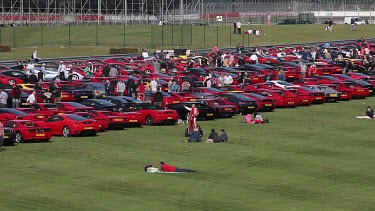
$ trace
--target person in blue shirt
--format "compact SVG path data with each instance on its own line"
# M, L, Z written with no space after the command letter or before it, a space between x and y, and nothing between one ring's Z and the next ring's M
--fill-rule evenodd
M176 83L175 79L174 81L173 79L171 84L169 84L168 88L170 92L179 92L180 90L180 86Z

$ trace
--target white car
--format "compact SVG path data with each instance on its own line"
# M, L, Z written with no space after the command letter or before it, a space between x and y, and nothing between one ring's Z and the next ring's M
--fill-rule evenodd
M47 73L48 74L44 75L44 80L47 81L52 81L56 79L60 79L59 72L58 74L57 70L48 69L48 67L46 71ZM73 80L81 80L85 77L83 75L77 72L73 72L72 79ZM40 70L36 69L34 70L35 74L36 76ZM68 78L68 71L65 71L65 78Z
M294 85L290 83L284 81L278 80L270 80L272 81L268 81L267 83L271 83L278 87L285 89L288 88L299 87L299 85Z

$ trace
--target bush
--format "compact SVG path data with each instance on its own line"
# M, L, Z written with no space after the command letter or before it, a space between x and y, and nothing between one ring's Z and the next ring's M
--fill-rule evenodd
M9 46L0 46L0 52L11 52L11 47Z
M111 48L109 54L123 54L138 53L138 49L136 48Z

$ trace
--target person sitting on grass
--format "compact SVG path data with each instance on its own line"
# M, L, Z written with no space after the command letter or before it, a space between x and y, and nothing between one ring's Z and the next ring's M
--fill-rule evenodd
M198 126L196 127L194 127L193 131L189 138L189 139L186 140L185 143L200 142L201 142L201 132L199 130Z
M219 143L221 142L221 138L219 136L216 132L215 129L211 129L211 132L206 141L206 143Z
M373 110L369 105L366 110L366 116L356 116L356 118L361 119L373 119L374 117L374 112Z
M222 142L227 142L228 141L228 137L224 129L221 129L220 132L220 138Z
M186 169L180 168L175 166L169 165L162 161L158 164L160 165L160 170L163 172L197 172L196 170Z

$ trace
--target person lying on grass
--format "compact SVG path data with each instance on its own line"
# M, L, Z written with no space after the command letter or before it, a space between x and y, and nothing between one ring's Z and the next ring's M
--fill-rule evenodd
M160 170L163 172L197 172L196 170L186 169L180 168L175 166L169 165L162 161L158 164L160 165Z

